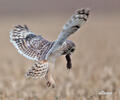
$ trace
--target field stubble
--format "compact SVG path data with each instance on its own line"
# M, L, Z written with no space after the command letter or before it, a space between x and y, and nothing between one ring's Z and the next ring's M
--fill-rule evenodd
M20 24L27 24L30 29L37 34L41 34L44 37L50 40L54 40L57 36L61 29L61 26L66 22L68 14L64 19L62 16L33 16L29 17L27 16L23 17L19 16L9 17L5 17L0 19L0 27L1 25L0 34L0 91L0 100L119 100L120 98L120 45L120 41L119 36L120 38L119 29L120 23L118 23L118 18L119 20L120 15L115 15L111 14L114 16L104 15L92 15L86 24L81 28L79 32L69 38L69 39L73 40L76 44L76 50L72 56L73 68L69 72L66 68L66 62L64 57L59 58L56 62L54 73L55 80L57 85L55 89L47 88L46 85L45 80L39 79L38 80L26 79L24 75L27 70L33 63L32 61L28 60L22 56L18 54L16 50L13 46L9 41L9 32L13 25ZM98 95L101 91L105 93L113 92L112 94L106 95Z

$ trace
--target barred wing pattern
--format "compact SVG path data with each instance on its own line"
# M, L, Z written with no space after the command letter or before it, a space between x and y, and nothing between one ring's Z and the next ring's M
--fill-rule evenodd
M10 40L15 47L17 48L18 52L24 56L29 59L39 61L37 60L42 60L46 57L45 56L51 47L52 47L53 43L54 42L50 42L46 40L41 36L38 36L33 33L29 31L28 27L25 24L24 26L18 25L19 26L15 26L15 27L10 33Z
M13 30L10 33L10 40L15 47L17 48L18 52L27 58L33 60L37 61L36 62L28 71L26 75L28 77L36 78L40 77L45 77L48 71L48 63L50 59L48 59L50 56L51 55L52 60L53 58L55 59L59 56L60 56L65 52L66 49L68 53L69 47L65 45L72 42L66 40L69 36L76 32L87 20L89 15L89 10L87 9L79 9L81 10L77 10L73 15L63 27L63 28L56 41L52 42L50 42L46 40L41 36L40 35L38 36L34 34L34 33L30 31L26 25L23 26L19 25L15 26ZM68 64L68 68L71 67L71 60L69 56L66 56L67 61L69 62ZM69 52L71 52L70 50Z
M89 14L89 9L80 9L76 11L74 15L73 13L73 16L69 19L71 20L67 20L69 21L64 25L62 30L58 37L53 46L49 51L47 54L45 59L47 60L50 54L54 53L56 50L60 48L65 41L70 35L74 33L87 21Z
M39 78L45 77L46 74L48 70L48 62L36 62L28 71L26 74L26 77L31 78L36 78L34 79Z

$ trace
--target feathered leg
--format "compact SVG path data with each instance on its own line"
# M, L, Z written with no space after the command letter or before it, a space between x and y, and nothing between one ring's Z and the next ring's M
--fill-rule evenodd
M48 87L52 86L52 88L55 88L55 82L52 76L51 69L49 68L47 73L45 77L45 78L47 81L47 85Z

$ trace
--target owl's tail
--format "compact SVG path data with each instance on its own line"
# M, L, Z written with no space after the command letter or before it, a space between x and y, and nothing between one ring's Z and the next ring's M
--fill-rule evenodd
M45 77L46 73L47 75L48 69L48 62L35 62L35 64L30 68L26 74L26 77L29 78L40 78Z

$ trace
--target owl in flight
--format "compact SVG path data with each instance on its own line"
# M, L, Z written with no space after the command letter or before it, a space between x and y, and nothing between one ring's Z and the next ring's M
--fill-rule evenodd
M75 49L75 43L71 41L66 39L70 36L70 35L74 33L87 21L89 14L90 11L87 9L80 9L76 11L75 12L63 27L62 30L58 36L58 37L55 41L51 42L45 39L40 35L36 35L32 32L29 29L26 25L23 26L19 25L15 26L13 30L11 30L10 35L10 39L11 43L15 46L19 53L23 55L23 56L27 58L35 61L34 65L30 68L26 74L27 77L36 78L40 78L44 77L45 78L47 82L47 86L50 87L50 86L55 87L55 82L52 76L51 69L51 67L49 66L51 62L54 63L57 58L63 55L64 56L65 56L67 63L67 68L70 69L71 69L72 65L71 63L71 59L70 57L71 53L73 53Z

